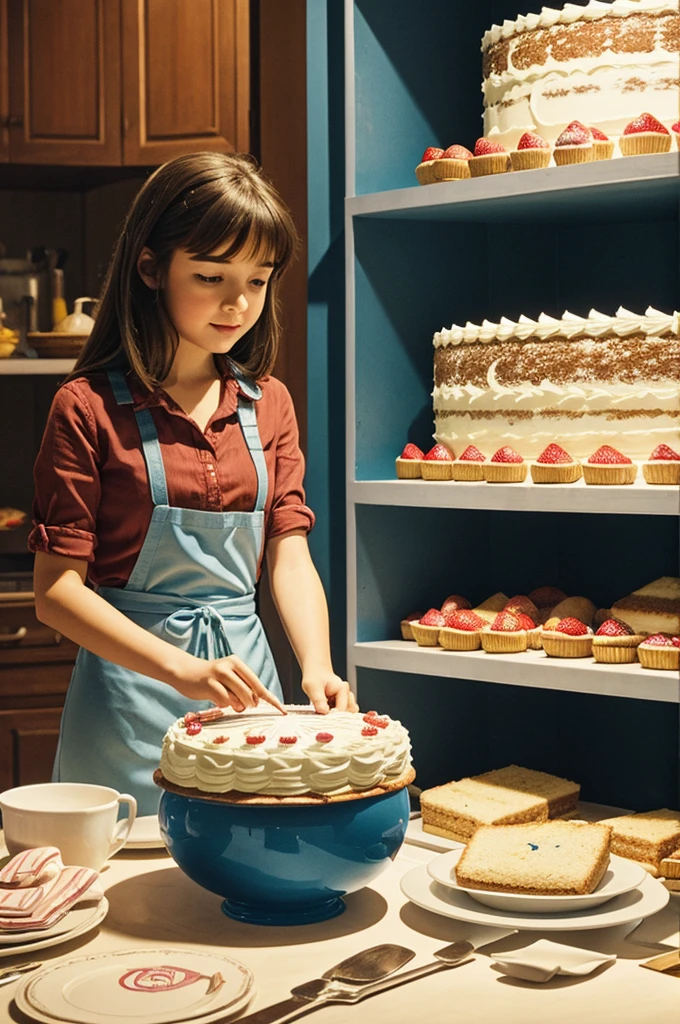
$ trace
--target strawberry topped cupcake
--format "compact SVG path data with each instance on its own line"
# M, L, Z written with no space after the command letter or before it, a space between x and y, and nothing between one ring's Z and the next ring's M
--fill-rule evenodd
M581 464L576 460L562 447L555 443L550 443L539 456L535 463L530 466L533 483L572 483L578 480L582 476Z
M480 636L481 632L487 625L484 619L471 610L467 609L459 609L446 616L445 624L441 629L439 635L439 642L443 649L454 651L470 651L479 649L481 642Z
M610 445L601 445L588 459L583 465L583 473L586 484L597 485L624 485L633 483L637 475L637 467L632 460Z
M460 145L453 145L448 147L436 161L436 173L439 181L453 180L470 178L469 161L473 155L467 148Z
M539 135L532 132L525 132L518 141L517 149L510 153L513 172L547 167L550 163L551 151L548 142Z
M542 645L547 655L557 657L577 658L590 656L592 649L593 634L591 629L582 622L574 617L568 617L560 619L554 625L549 621L546 625L553 625L551 629L545 628L542 633Z
M614 142L602 131L598 128L594 127L590 127L590 131L593 139L593 160L598 161L612 158L614 150Z
M659 444L650 455L649 460L642 465L644 479L649 484L680 484L680 454L665 444Z
M637 649L638 658L642 667L660 670L672 670L677 671L680 667L680 637L662 633L656 633L645 638Z
M401 454L396 460L396 471L398 479L415 479L421 477L421 463L424 458L424 452L413 443L408 443L403 450Z
M554 151L555 162L560 166L593 161L593 140L591 130L580 122L575 120L571 122L556 140Z
M439 631L445 623L445 617L439 609L431 608L421 617L419 621L411 621L411 627L414 638L419 646L435 647L439 646Z
M455 462L452 469L453 479L459 481L480 481L484 479L483 463L487 460L480 450L474 445L468 445Z
M400 623L400 631L403 640L414 641L415 639L412 629L412 623L420 621L423 614L421 611L410 612Z
M426 148L417 167L415 169L415 173L419 183L425 185L435 183L439 180L437 176L437 169L435 161L442 157L445 151L442 148L430 146Z
M631 627L621 620L609 617L605 620L595 632L592 642L592 652L596 662L614 664L633 663L637 661L637 648L644 639L643 635L634 633Z
M481 138L476 141L473 157L469 161L470 173L472 177L501 173L510 170L510 156L503 145L485 138Z
M627 124L619 141L621 151L624 156L670 152L672 139L668 129L652 114L646 112Z
M488 653L501 653L505 654L525 652L527 648L527 632L522 626L519 616L509 611L501 611L495 617L490 625L481 631L481 641L483 649Z
M527 465L521 455L509 446L504 446L496 451L489 462L484 465L484 476L487 482L498 482L511 483L522 482L526 479L527 471Z
M421 474L423 479L428 480L432 480L443 481L452 479L452 472L453 456L447 447L441 444L435 444L424 456L421 465Z
M680 149L680 120L672 125L672 130L675 135L678 146Z

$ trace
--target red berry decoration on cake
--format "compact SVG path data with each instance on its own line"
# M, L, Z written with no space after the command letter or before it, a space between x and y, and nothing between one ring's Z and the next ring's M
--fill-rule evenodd
M187 735L193 736L197 735L201 732L203 727L201 722L197 720L190 720L186 725L186 729Z
M597 161L606 159L610 159L613 155L614 149L614 143L601 129L594 127L590 127L590 131L593 139L593 160Z
M216 737L211 741L215 744L223 744L229 741L229 736L221 735Z
M293 745L297 743L297 737L288 735L286 736L279 736L279 744L284 745Z
M654 449L647 462L643 463L642 468L644 479L649 484L661 484L676 485L680 484L680 454L666 444L660 444Z
M671 670L678 671L680 664L680 641L675 642L676 638L664 633L656 633L643 639L637 648L638 661L645 668L661 670Z
M548 656L577 658L590 656L592 649L593 634L591 629L583 622L571 615L560 619L555 623L549 620L546 626L551 625L550 629L544 628L542 635L542 646Z
M571 122L559 136L555 144L554 155L556 163L560 166L589 162L593 160L593 140L591 130L580 122L576 120Z
M481 643L480 632L487 625L486 621L470 609L457 609L446 615L445 625L440 631L439 642L444 649L454 651L470 651L479 649Z
M483 649L488 653L498 653L507 654L524 652L527 648L527 634L518 616L506 609L497 614L490 625L481 631L481 641Z
M450 614L456 610L465 609L469 609L472 607L469 600L457 594L451 594L446 598L441 607L441 612L445 615Z
M264 743L266 739L265 735L257 734L250 734L245 737L245 740L248 745L258 745Z
M361 732L361 735L366 737L371 736L376 736L378 733L378 728L372 725L368 725L363 728Z
M527 465L521 455L510 446L503 446L493 454L490 461L484 465L484 476L487 482L517 483L522 482L526 479L527 471Z
M458 610L447 616L446 623L446 627L471 632L484 628L486 621L473 611L464 609Z
M484 474L482 466L486 459L483 453L474 445L468 445L455 462L452 471L454 480L461 481L466 481L475 480L480 481L484 479Z
M401 454L396 460L396 471L398 479L415 479L421 477L421 463L424 458L424 453L419 447L412 443L407 443Z
M633 663L637 661L637 648L644 639L643 635L635 634L631 627L621 620L609 617L603 622L596 631L593 640L592 653L598 663L618 664Z
M621 620L613 618L608 618L600 625L595 634L597 636L614 637L629 636L633 635L633 629Z
M550 443L531 466L532 479L534 483L572 483L578 480L582 475L581 464L573 458L563 447L556 443Z
M416 611L410 613L401 620L400 625L400 630L402 639L409 641L415 640L412 629L412 622L420 620L423 614L421 611Z
M625 156L661 153L670 151L672 139L668 129L655 117L651 113L645 112L627 124L619 141L621 152Z
M529 170L548 167L551 156L551 151L548 142L539 135L532 132L525 132L518 141L517 148L510 153L513 171Z
M439 631L445 624L445 617L439 609L435 608L430 608L421 618L418 622L414 621L411 625L414 638L419 646L425 646L434 647L439 646Z
M469 160L473 155L473 153L465 147L461 145L454 144L446 149L443 154L443 159L464 160Z
M328 732L319 732L315 738L317 742L325 744L331 742L334 738L332 733Z
M475 177L506 172L511 169L510 156L503 145L486 138L481 138L476 141L473 157L469 161L470 176Z
M637 467L629 458L612 446L604 444L596 450L583 465L583 473L586 484L597 485L624 485L633 483L637 475Z
M421 158L421 163L428 162L439 158L443 156L444 150L438 147L427 147L424 152Z
M421 474L424 480L429 480L443 481L452 479L452 466L454 457L447 447L439 443L433 446L425 455L421 467Z

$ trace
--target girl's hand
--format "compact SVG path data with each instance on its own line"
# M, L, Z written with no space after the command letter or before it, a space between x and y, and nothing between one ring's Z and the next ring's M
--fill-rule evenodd
M258 699L262 699L284 712L283 707L278 699L266 689L254 672L237 656L231 655L211 661L195 658L196 669L194 674L185 675L173 686L184 696L195 701L208 700L220 707L230 706L237 712L257 705Z
M354 712L358 711L358 705L348 683L332 672L306 676L302 681L302 689L312 702L317 713L326 714L332 706L337 710Z

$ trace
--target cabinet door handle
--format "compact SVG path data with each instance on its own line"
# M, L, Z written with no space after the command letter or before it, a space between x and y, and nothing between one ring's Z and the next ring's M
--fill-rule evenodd
M27 627L22 626L13 633L4 633L0 632L0 643L8 643L22 640L27 634Z

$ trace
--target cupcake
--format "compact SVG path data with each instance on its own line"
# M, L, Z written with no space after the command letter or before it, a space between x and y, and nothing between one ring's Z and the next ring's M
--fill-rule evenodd
M666 444L660 444L652 452L648 461L642 464L642 468L644 479L649 484L680 484L680 455Z
M484 473L482 463L485 463L485 456L473 445L468 445L457 460L455 460L452 471L454 480L461 481L480 481L484 479Z
M608 445L603 445L595 451L583 465L583 473L586 485L624 485L633 483L637 475L637 465L633 464L631 460L616 449Z
M497 592L485 600L478 606L474 607L473 611L485 620L489 624L493 621L498 613L504 610L509 599L503 592Z
M677 671L680 667L680 637L672 636L662 633L647 636L637 648L638 659L642 667L660 670L672 670Z
M432 184L437 182L435 161L442 157L444 153L443 149L436 147L427 147L422 155L420 164L415 168L415 173L419 183L422 185Z
M400 627L401 635L403 640L411 641L415 640L412 629L412 623L421 619L423 613L419 611L409 613L400 623Z
M627 124L619 141L621 151L624 156L661 153L670 151L672 140L669 131L659 120L649 113L644 113L637 118Z
M593 143L591 130L578 121L572 121L556 140L554 151L555 162L560 166L589 162L593 160Z
M538 609L528 597L523 595L518 595L509 600L504 610L516 615L520 623L520 627L527 632L527 648L532 649L541 649L541 626L537 625L538 619Z
M509 154L503 145L485 138L481 138L476 141L473 157L469 161L470 176L475 177L507 172L511 167Z
M483 649L488 653L500 653L504 654L524 652L527 648L527 634L521 625L519 617L508 611L500 611L490 625L482 630L480 635Z
M452 472L453 456L447 447L441 444L437 444L424 455L421 465L421 475L423 479L440 481L452 479Z
M608 136L598 128L592 127L590 129L593 141L593 160L598 161L612 158L614 150L614 142L608 138Z
M637 648L644 639L644 635L636 634L624 621L614 618L608 618L599 627L594 634L592 642L592 653L596 662L602 663L615 664L633 663L637 661Z
M550 624L552 628L544 628L542 635L542 646L548 656L571 658L587 657L591 655L593 637L592 630L584 623L573 617L567 617L561 619L553 625L550 621L546 623L546 627Z
M537 620L538 613L538 609L534 602L527 596L523 595L517 595L508 600L503 610L507 610L516 614L523 613L531 617L532 619Z
M445 615L453 614L455 611L471 609L471 604L466 598L456 594L452 594L446 598L441 607L441 611Z
M484 465L484 475L487 482L500 482L511 483L524 481L527 474L527 465L521 455L509 446L504 446L495 452L489 463Z
M445 616L437 609L431 607L419 621L411 621L411 627L414 638L418 646L435 647L439 646L439 630L445 623Z
M435 173L438 181L442 181L471 178L468 162L473 155L468 149L459 145L453 145L444 150L442 156L435 159Z
M457 610L446 616L445 625L440 629L439 642L442 648L453 651L470 651L479 649L481 643L480 634L487 624L484 619L471 610Z
M513 171L519 171L548 167L551 157L551 151L548 142L539 135L532 132L525 132L519 140L516 150L511 151L510 155Z
M581 596L573 596L564 599L555 605L552 610L552 615L556 616L560 619L571 617L576 618L590 627L593 621L596 610L594 603L588 598Z
M527 635L527 649L539 650L542 649L542 626L538 625L532 617L525 613L519 612L517 616L520 622L521 628L525 630Z
M580 479L582 472L580 463L572 458L566 450L556 443L550 443L530 467L533 483L572 483Z
M408 443L403 450L401 454L396 460L396 471L398 479L415 479L421 477L421 463L424 458L424 452L414 444Z
M680 120L672 125L672 130L675 135L678 148L680 148Z

